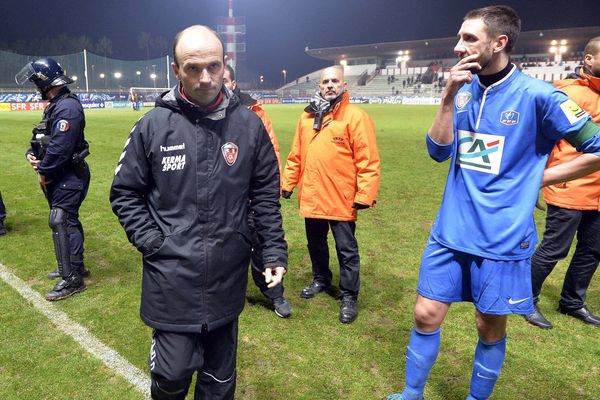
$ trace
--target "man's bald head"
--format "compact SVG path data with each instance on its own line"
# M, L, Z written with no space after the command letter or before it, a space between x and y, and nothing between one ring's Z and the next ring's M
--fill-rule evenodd
M346 83L344 80L344 75L343 66L336 65L324 69L320 74L319 88L321 96L327 100L333 100L345 91L346 87Z
M224 60L223 45L215 32L204 26L196 25L188 28L177 34L173 45L174 53L174 61L172 65L174 74L181 83L182 94L190 101L202 107L206 107L216 100L223 84Z
M584 50L584 66L588 73L589 73L595 77L600 78L600 35L591 39L586 46Z
M177 33L174 39L173 46L173 55L175 64L179 65L178 51L177 50L179 44L183 41L184 44L193 43L197 41L202 41L200 42L215 40L220 44L222 52L224 56L224 46L222 42L215 31L205 26L201 25L193 25Z

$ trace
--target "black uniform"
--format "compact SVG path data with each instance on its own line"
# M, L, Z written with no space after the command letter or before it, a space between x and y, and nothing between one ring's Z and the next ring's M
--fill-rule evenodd
M2 196L0 191L0 235L3 235L7 233L6 229L4 225L4 221L6 216L6 211L5 206L3 202Z
M284 239L279 200L279 174L276 156L266 131L256 115L239 104L237 97L229 92L223 92L223 102L209 113L183 98L177 86L157 100L156 108L140 119L131 132L116 170L110 197L113 210L123 226L131 243L143 254L141 317L146 324L156 329L150 364L154 390L157 383L166 391L181 393L188 390L191 374L190 365L202 372L198 377L210 377L216 388L197 389L197 393L213 393L214 398L225 398L218 393L233 393L235 386L235 341L230 338L237 335L237 318L244 306L251 244L248 222L248 199L253 198L252 206L257 230L263 245L264 267L287 266L287 245ZM205 363L188 361L190 337L190 333ZM216 346L216 341L227 341L228 352L211 355L201 349ZM216 337L212 333L223 329L229 334ZM160 362L166 358L173 363Z
M52 230L56 256L62 281L56 285L69 283L64 281L74 273L81 275L83 268L84 238L83 228L79 220L79 209L87 193L90 181L90 171L84 159L88 147L84 134L85 118L82 106L77 96L71 93L65 85L58 95L50 100L44 112L43 119L34 130L30 148L26 154L33 154L40 162L38 172L43 175L48 183L44 191L50 207L49 224ZM74 285L81 287L82 282L78 281Z

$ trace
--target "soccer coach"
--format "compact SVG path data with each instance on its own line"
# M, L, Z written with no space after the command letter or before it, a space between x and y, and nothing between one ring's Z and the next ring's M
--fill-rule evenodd
M239 99L223 88L224 58L223 46L215 32L204 26L191 26L175 36L173 70L180 83L157 99L156 107L141 118L132 129L116 170L110 196L111 204L131 242L143 255L141 319L154 330L149 363L152 381L151 392L154 399L185 399L193 374L198 371L194 398L211 399L233 399L235 391L238 317L244 307L251 242L248 224L248 200L253 199L251 207L262 247L265 281L271 288L279 284L287 267L287 245L284 239L279 200L280 179L277 158L266 130L257 116L239 103Z

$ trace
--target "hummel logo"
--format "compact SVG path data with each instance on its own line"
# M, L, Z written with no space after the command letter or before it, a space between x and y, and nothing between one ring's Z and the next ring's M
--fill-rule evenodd
M477 377L485 379L491 380L495 379L492 377L487 377L482 375L478 372L476 373Z
M511 298L508 299L508 303L512 305L516 304L521 303L529 299L529 297L527 297L522 299L516 300L514 300Z

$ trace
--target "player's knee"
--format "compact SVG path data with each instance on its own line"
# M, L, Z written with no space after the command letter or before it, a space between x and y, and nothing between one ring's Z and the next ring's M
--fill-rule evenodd
M187 377L179 380L169 380L158 374L151 374L151 391L152 399L157 400L184 400L186 396L191 380L191 377Z
M49 226L53 231L57 231L63 228L66 228L67 213L61 208L52 207L50 211L49 220Z
M493 343L498 341L505 337L506 333L506 316L488 315L484 316L478 313L476 320L476 325L479 336L485 343Z
M414 310L414 318L417 329L424 331L429 331L437 329L441 323L443 316L439 309L422 304L416 303Z

